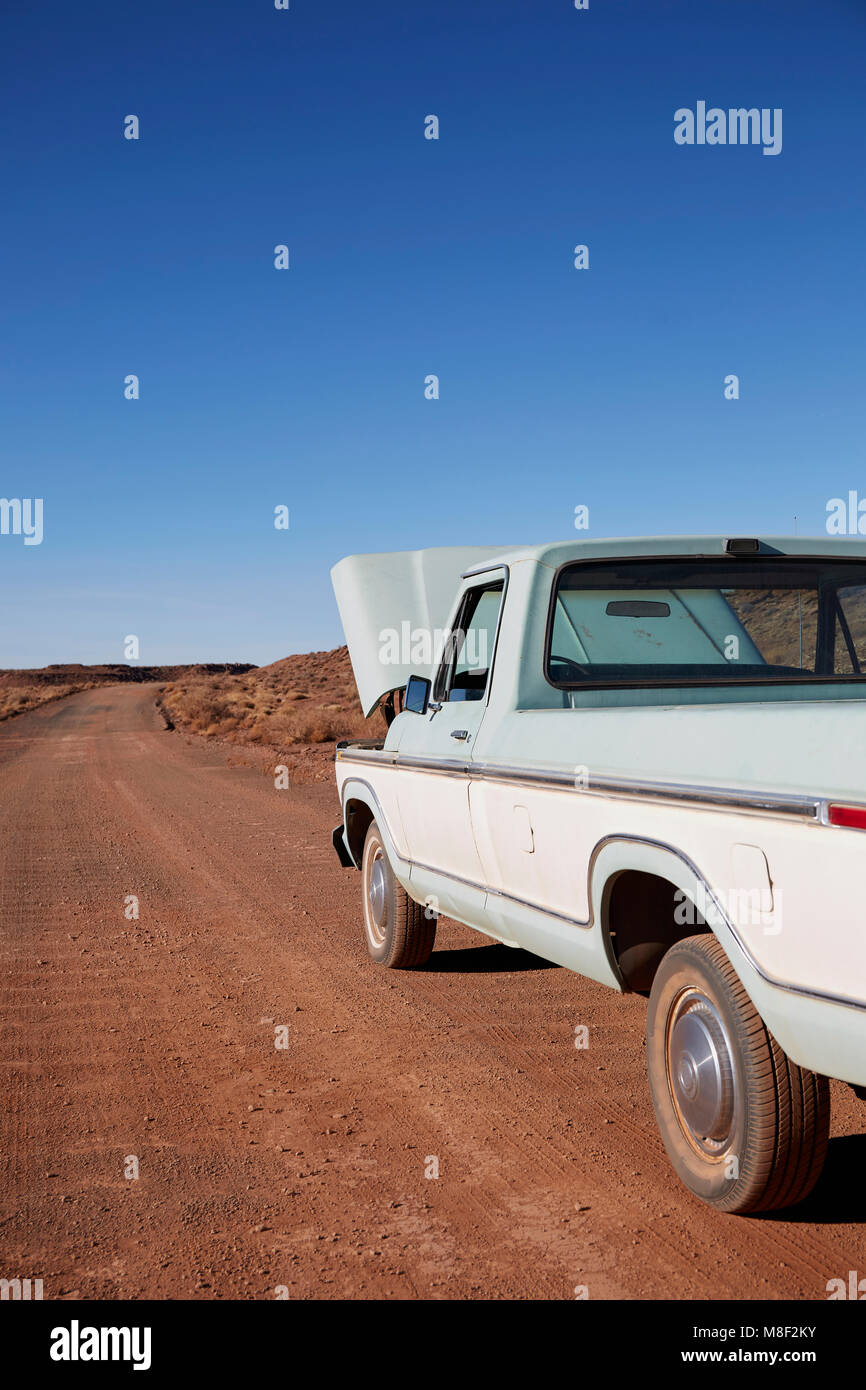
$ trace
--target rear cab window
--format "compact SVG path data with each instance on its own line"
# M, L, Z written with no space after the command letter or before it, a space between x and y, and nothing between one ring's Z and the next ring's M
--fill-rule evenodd
M549 684L564 690L667 686L792 686L791 699L808 697L803 687L817 683L866 681L866 561L779 557L733 558L699 558L578 562L564 565L555 577L545 643L544 674Z

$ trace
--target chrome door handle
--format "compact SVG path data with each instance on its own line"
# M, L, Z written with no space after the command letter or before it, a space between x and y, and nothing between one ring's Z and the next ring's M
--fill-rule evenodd
M451 730L451 737L460 740L467 740L469 737L469 730L463 729Z

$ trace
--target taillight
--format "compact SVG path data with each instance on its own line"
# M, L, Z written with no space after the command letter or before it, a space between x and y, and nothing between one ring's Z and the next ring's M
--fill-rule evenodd
M866 807L847 806L838 804L830 804L828 809L829 820L831 824L851 828L866 829Z

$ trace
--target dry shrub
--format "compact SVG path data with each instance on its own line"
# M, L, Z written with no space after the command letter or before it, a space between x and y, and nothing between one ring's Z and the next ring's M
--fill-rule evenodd
M225 737L240 743L267 744L282 748L321 745L347 736L381 736L384 728L379 715L370 720L363 719L351 674L346 669L348 660L344 648L331 653L317 653L307 657L293 657L268 669L239 676L227 675L197 676L172 682L163 688L162 703L174 725L207 737Z

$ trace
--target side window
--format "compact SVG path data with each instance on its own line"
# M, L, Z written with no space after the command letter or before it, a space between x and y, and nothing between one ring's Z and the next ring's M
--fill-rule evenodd
M434 687L434 699L444 701L482 700L487 687L499 614L503 596L504 582L500 580L470 590L465 594L457 620L457 626L448 636Z

